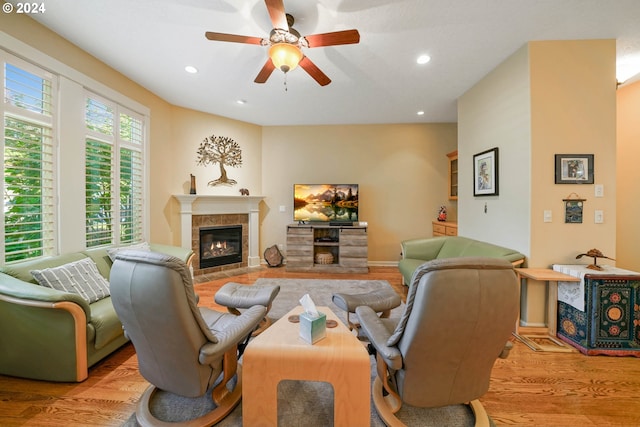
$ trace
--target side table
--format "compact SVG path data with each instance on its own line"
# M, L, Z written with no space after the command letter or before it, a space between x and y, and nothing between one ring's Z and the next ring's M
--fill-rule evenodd
M242 377L243 395L242 405L243 415L243 425L255 427L264 426L277 427L278 422L277 399L277 387L279 382L285 380L322 381L332 384L334 391L334 425L349 427L370 425L370 408L371 368L369 355L361 342L349 330L328 307L317 307L319 311L325 313L328 319L336 320L339 326L326 329L326 337L312 345L305 342L299 335L299 324L289 322L287 317L303 312L302 306L298 306L292 310L251 341L244 352Z
M514 334L519 339L534 351L572 351L561 342L555 339L557 331L557 312L558 290L558 281L567 282L571 282L580 281L580 279L551 269L543 268L516 268L515 271L522 286L523 280L530 280L543 281L547 283L547 328L535 328L540 330L536 335L543 335L555 345L546 346L541 344L527 335L520 333L520 314L518 317ZM529 330L534 328L528 328Z

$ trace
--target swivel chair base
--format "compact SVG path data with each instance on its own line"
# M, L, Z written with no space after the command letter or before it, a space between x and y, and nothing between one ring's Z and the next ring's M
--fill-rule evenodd
M221 386L226 388L226 384L221 384L215 387L212 392L212 398L216 406L214 409L197 418L189 420L182 420L173 422L160 420L153 415L150 410L150 402L155 394L159 389L152 385L146 389L136 407L136 421L143 427L206 427L214 425L222 420L235 409L240 402L242 397L241 374L241 367L238 365L236 384L232 391L225 394L222 398L216 399L216 396L220 391Z
M388 427L407 427L404 423L394 415L400 408L402 403L397 397L392 394L383 395L383 384L380 378L376 376L372 388L372 394L374 405L379 416ZM475 427L490 427L491 423L487 414L483 406L479 400L476 399L468 403L475 417Z

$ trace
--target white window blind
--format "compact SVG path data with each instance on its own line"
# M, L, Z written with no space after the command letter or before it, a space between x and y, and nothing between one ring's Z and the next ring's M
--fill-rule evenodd
M143 241L144 176L143 172L144 168L143 156L145 122L142 118L118 105L91 94L87 97L85 118L87 131L86 150L86 241L87 247L117 244L127 244Z
M5 263L55 254L56 242L55 183L54 128L56 81L55 77L41 69L10 56L3 56L2 76L4 89L4 100L2 104L2 132L4 137L2 142L3 168L3 192L4 200L2 237L4 242L2 249L2 257Z
M113 207L114 203L113 192L113 179L112 168L113 160L113 146L107 142L103 142L92 139L87 139L86 144L86 239L87 247L112 244L114 240L113 219Z

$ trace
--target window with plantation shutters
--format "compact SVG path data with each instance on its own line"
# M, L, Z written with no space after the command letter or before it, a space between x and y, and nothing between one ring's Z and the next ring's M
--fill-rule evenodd
M4 209L2 216L3 226L0 232L3 238L2 255L3 263L40 257L54 254L56 246L55 173L54 137L55 133L55 100L57 80L52 74L9 55L2 57L2 76L4 91L4 99L2 103L2 156Z
M87 135L86 146L86 247L135 243L143 241L144 152L144 119L115 103L102 99L96 95L90 93L86 100L85 117Z

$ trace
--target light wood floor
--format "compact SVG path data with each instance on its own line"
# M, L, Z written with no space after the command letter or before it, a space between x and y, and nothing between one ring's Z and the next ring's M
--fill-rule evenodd
M498 425L534 426L640 426L640 359L629 357L584 356L579 353L535 353L517 341L508 359L497 361L493 371L490 390L481 400L490 415ZM136 402L148 384L138 373L136 357L131 344L125 346L90 370L90 378L81 383L51 383L0 376L0 426L52 426L56 427L89 426L121 426L134 411ZM196 285L202 305L214 307L213 296L218 288L228 281L250 284L260 277L319 278L305 273L288 273L282 268L260 268L232 277L225 273L200 279L213 281ZM387 280L395 289L404 294L400 276L396 267L372 267L369 274L345 275L321 275L325 278Z

